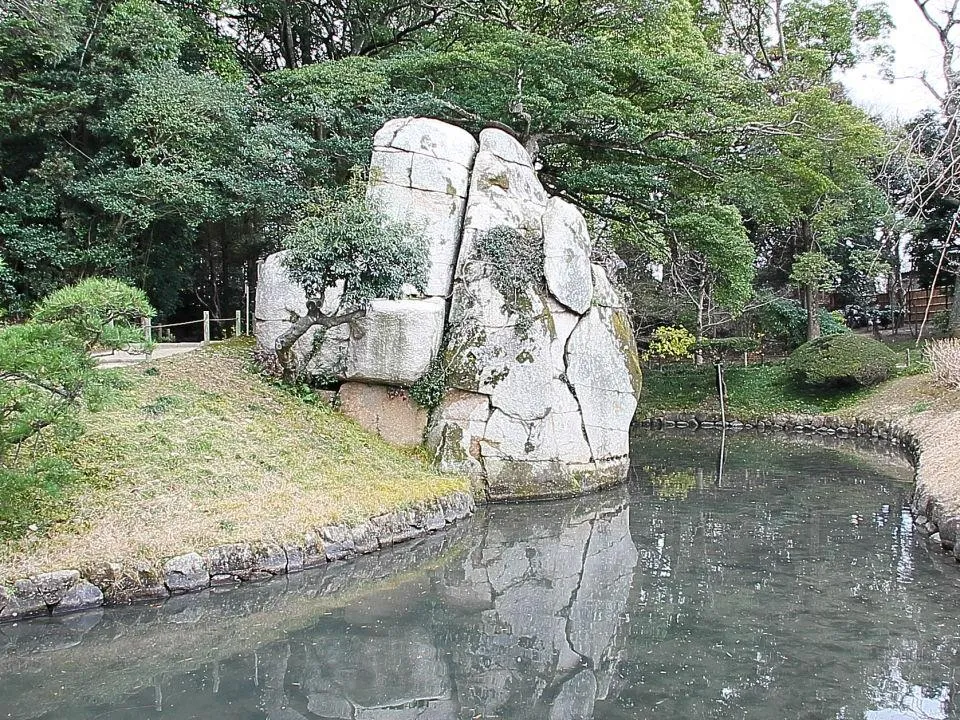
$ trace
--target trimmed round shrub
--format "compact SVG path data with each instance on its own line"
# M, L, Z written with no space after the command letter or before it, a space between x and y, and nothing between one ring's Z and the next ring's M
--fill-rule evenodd
M888 379L896 368L897 356L883 344L871 338L847 332L842 334L822 337L806 343L793 352L787 360L786 367L789 374L799 381L809 385L830 387L857 386L871 386Z

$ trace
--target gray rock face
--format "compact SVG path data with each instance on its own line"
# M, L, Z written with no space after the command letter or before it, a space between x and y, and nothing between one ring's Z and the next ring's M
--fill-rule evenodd
M485 130L481 135L464 224L464 233L448 321L445 362L449 370L448 383L455 388L435 414L426 438L442 466L485 478L487 496L498 499L571 495L623 480L629 451L628 434L639 388L639 371L634 340L621 301L601 266L590 266L590 240L585 221L577 209L560 199L547 197L522 146L498 130ZM495 265L477 258L473 250L477 236L499 224L542 237L545 261L542 287L532 282L522 297L506 299L497 289Z
M47 605L55 605L59 603L67 592L80 581L80 573L76 570L63 570L40 574L31 579Z
M60 602L53 607L53 615L64 614L93 608L101 606L104 600L103 592L96 586L82 579L67 590L62 596Z
M582 315L589 309L593 298L593 283L590 261L591 242L585 219L576 207L559 198L551 198L543 216L543 231L545 262L544 272L548 289L557 300L575 313Z
M538 179L528 154L512 137L497 129L484 129L480 135L480 144L474 165L464 220L458 267L458 275L466 261L473 257L475 240L481 234L497 226L504 226L540 236L542 232L542 219L548 200L548 196Z
M480 459L480 442L485 436L487 422L491 414L489 396L457 390L451 390L446 393L436 414L442 421L431 423L427 430L426 444L433 449L440 469L445 472L462 473L478 479L483 477L484 469Z
M636 408L639 389L639 366L632 343L632 336L626 316L619 311L595 307L578 323L568 342L567 351L569 360L567 376L579 401L587 436L595 459L605 459L629 455L629 427Z
M365 316L352 324L347 355L346 378L353 381L363 381L409 387L424 374L439 350L443 335L446 302L441 298L397 300L374 300L369 303Z
M426 294L432 296L446 296L450 290L458 252L470 175L477 149L477 141L466 131L436 120L421 118L408 118L389 121L375 136L369 178L368 197L376 207L392 219L409 224L415 231L423 233L429 244L429 267Z
M12 619L33 617L46 614L48 610L48 605L36 584L33 580L24 579L15 581L10 591L3 590L3 595L0 599L0 620L12 620Z

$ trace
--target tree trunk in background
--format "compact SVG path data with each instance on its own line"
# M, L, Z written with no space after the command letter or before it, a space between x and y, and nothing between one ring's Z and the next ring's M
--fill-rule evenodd
M953 289L953 296L950 310L948 332L949 336L956 338L960 338L960 272L956 277Z
M821 336L821 331L820 322L816 305L816 291L810 286L806 286L803 291L804 298L804 302L807 312L807 341L813 340Z

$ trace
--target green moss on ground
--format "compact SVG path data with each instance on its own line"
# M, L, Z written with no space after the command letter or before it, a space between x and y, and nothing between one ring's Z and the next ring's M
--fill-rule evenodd
M37 509L36 531L0 546L0 576L11 577L42 570L77 566L81 561L141 558L151 560L229 542L267 539L281 541L294 538L309 529L336 522L350 523L459 490L470 490L467 479L435 473L423 454L395 449L329 408L264 381L250 366L250 344L232 343L119 371L125 385L101 411L82 413L83 433L76 441L40 446L38 454L71 462L79 477L58 505Z

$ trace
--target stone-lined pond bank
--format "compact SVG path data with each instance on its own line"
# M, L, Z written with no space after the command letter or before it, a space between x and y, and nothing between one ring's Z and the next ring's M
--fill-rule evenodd
M866 439L900 448L915 468L915 486L911 498L911 509L916 526L927 535L931 544L937 545L960 561L960 544L957 539L960 528L960 475L957 470L960 465L960 412L928 409L896 420L871 418L863 416L778 414L762 418L737 418L727 415L724 422L719 413L679 411L658 412L639 423L642 427L657 429L680 428L715 430L800 433Z
M305 532L301 542L282 545L268 542L235 543L184 554L169 559L159 567L146 562L129 564L107 563L44 573L16 580L10 587L0 587L0 623L48 615L58 615L109 605L158 600L207 588L268 579L363 555L440 530L473 514L475 507L474 498L467 492L454 492L431 502L377 516L355 526L330 525Z

